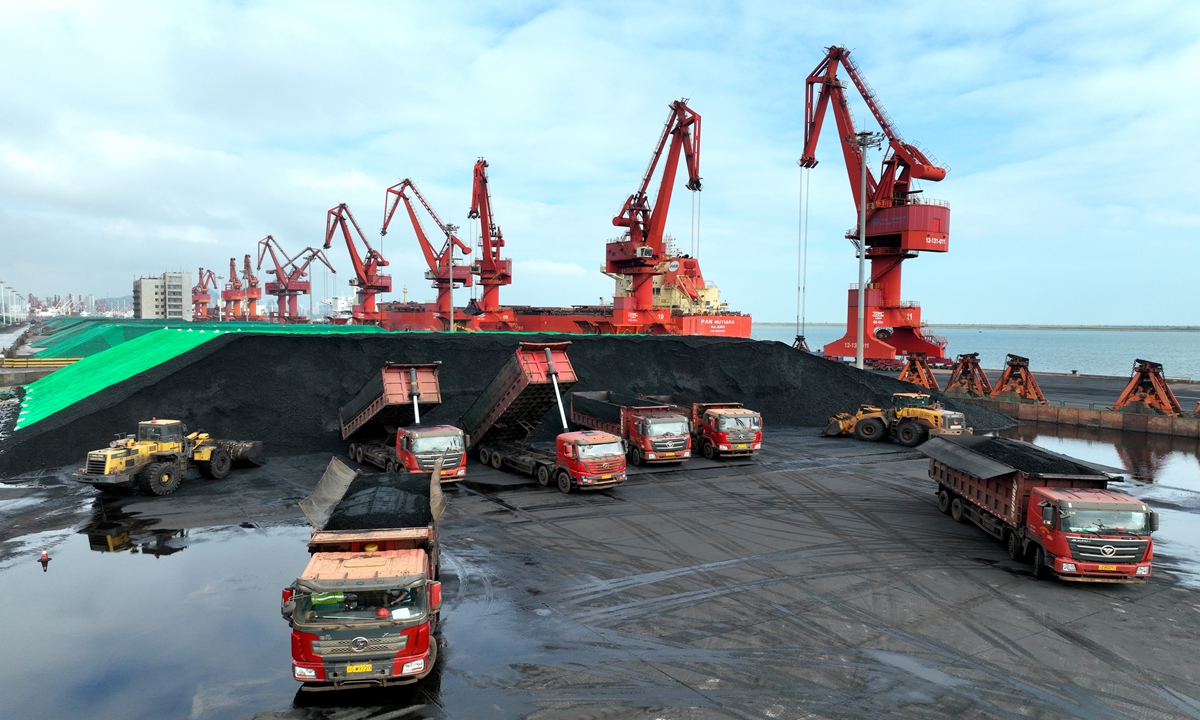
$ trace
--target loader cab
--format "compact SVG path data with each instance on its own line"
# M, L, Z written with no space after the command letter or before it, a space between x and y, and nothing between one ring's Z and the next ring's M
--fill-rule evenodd
M138 425L137 441L164 444L182 444L186 430L182 422L174 420L164 420L152 419L151 421L143 422Z
M917 408L929 408L932 404L932 399L930 395L922 393L894 393L893 398L894 405L896 409Z

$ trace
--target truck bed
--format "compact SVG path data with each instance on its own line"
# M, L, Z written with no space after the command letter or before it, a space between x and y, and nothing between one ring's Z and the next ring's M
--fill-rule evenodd
M440 363L418 364L402 364L388 363L378 372L372 375L351 400L339 408L339 422L343 441L354 435L385 435L387 426L400 427L412 424L415 419L411 399L411 370L417 370L418 403L422 414L431 410L441 404L440 385L438 375Z
M556 343L521 343L517 350L479 397L463 414L460 424L467 436L468 449L481 443L516 442L524 440L555 404L555 396L545 352L549 348L557 372L560 392L565 393L575 384L576 377L565 351L569 342Z

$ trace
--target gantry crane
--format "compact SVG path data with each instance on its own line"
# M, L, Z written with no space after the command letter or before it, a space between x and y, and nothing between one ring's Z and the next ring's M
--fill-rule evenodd
M845 48L833 46L806 80L805 148L799 164L806 169L817 166L815 153L826 110L832 104L856 210L866 203L866 256L871 262L870 279L865 290L865 299L864 358L889 359L908 354L923 352L930 358L944 359L945 340L926 334L922 327L919 304L901 301L901 263L922 251L943 252L948 251L949 206L945 202L923 198L912 187L912 180L941 181L948 171L915 145L905 142ZM867 169L867 198L861 197L861 176L865 162L845 94L845 85L837 76L838 67L843 67L886 137L887 144L879 177ZM844 357L856 355L858 290L850 290L847 335L823 348L825 356ZM846 233L857 248L858 228ZM814 92L816 85L822 86L814 104Z
M350 280L350 284L357 288L357 302L352 311L353 321L357 324L383 324L383 314L377 307L377 296L392 291L392 278L388 275L379 275L379 269L390 265L380 252L371 247L353 217L348 207L344 202L328 211L325 243L323 249L329 249L336 232L340 229L346 243L355 272L355 278ZM365 256L360 257L349 229L353 226L367 252Z
M277 320L284 323L304 321L304 317L300 315L298 307L298 295L311 294L311 284L307 274L310 264L315 260L320 260L332 273L337 274L321 248L307 247L294 257L288 255L270 234L258 243L259 250L257 267L261 270L263 261L268 254L275 268L267 268L266 273L275 276L275 281L265 283L265 291L277 298ZM285 259L282 264L279 259L280 255Z
M486 169L489 164L481 156L474 165L472 199L468 217L480 220L481 242L481 255L476 264L471 266L471 272L478 276L478 282L482 289L477 307L482 313L511 318L511 314L502 312L499 301L499 288L512 282L512 261L500 257L504 242L503 235L493 216Z
M251 255L247 253L244 258L243 278L246 306L246 320L257 321L264 319L258 314L258 301L262 299L263 292L258 279L253 273Z
M213 314L210 306L212 298L209 289L218 289L218 278L213 270L206 270L201 266L198 271L199 282L192 289L193 321L198 322L211 320Z
M242 319L242 303L245 298L245 294L242 283L238 275L235 258L230 258L229 276L221 295L223 303L223 309L221 317L222 321L236 321Z
M426 279L433 281L433 286L437 289L436 312L440 321L448 326L452 312L452 282L461 283L465 286L471 286L473 277L471 267L454 264L453 255L456 246L463 255L471 254L471 248L460 240L454 233L455 227L444 224L411 180L406 178L399 183L388 188L385 197L385 214L380 235L385 236L399 202L403 201L429 269L425 274ZM420 202L434 222L445 236L445 241L440 251L436 251L429 241L419 220L412 202L407 193L411 191Z
M621 239L607 242L605 273L631 276L630 295L614 297L614 312L628 322L631 315L638 315L638 324L653 325L652 318L645 315L654 309L654 277L664 273L662 262L665 258L664 231L681 152L684 157L688 175L687 189L696 192L702 190L699 172L701 117L687 106L687 99L671 102L669 116L638 190L628 198L613 222L614 226L628 228ZM651 181L665 149L666 155L657 196L652 205L648 192Z

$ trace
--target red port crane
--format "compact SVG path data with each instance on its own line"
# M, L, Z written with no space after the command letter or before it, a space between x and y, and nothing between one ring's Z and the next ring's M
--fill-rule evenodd
M264 259L268 254L275 268L267 268L266 273L275 277L274 281L265 283L265 292L277 298L277 320L284 323L304 321L304 317L300 315L298 307L298 296L311 293L311 283L308 277L308 269L313 260L320 260L331 272L336 273L322 249L310 247L306 248L294 257L288 255L270 234L258 243L259 250L257 267L261 270ZM285 260L281 264L280 255Z
M512 282L512 260L500 258L501 249L505 244L501 230L493 218L486 168L488 164L482 156L476 162L473 173L472 203L467 217L480 220L482 251L478 263L471 266L471 272L477 275L482 289L477 308L483 312L512 317L504 313L500 313L499 288Z
M947 252L950 207L945 202L921 197L912 186L912 180L941 181L948 171L916 146L904 141L846 48L833 46L806 80L805 147L799 164L806 169L817 165L815 153L826 110L832 104L856 209L866 202L866 257L872 262L865 300L864 358L887 359L919 352L936 359L944 358L945 341L926 334L922 327L919 303L901 301L901 263L922 251ZM867 169L867 198L860 197L864 155L860 151L842 80L837 77L838 68L843 67L888 141L879 176ZM845 358L856 354L858 290L850 289L847 333L843 338L825 346L824 355ZM846 234L857 246L858 228ZM815 86L822 86L814 104Z
M198 271L199 282L192 289L193 321L198 322L212 320L212 315L210 306L212 298L209 289L218 289L218 279L214 271L200 267Z
M357 288L358 301L352 312L354 322L358 324L381 324L383 317L376 304L377 295L390 292L392 288L392 276L379 274L380 269L390 265L381 253L370 246L345 202L327 211L326 239L323 248L329 250L336 232L340 229L346 243L355 272L355 277L349 283ZM349 229L352 225L366 250L366 255L360 257Z
M245 286L246 320L257 321L262 319L258 312L257 305L263 294L258 278L253 274L252 267L251 254L246 254L244 258L243 281Z
M614 226L627 228L624 237L606 244L606 273L631 276L632 283L629 297L614 297L614 311L619 317L633 311L643 312L653 310L653 281L655 276L663 274L660 264L665 258L663 235L681 152L684 157L688 175L687 189L694 192L702 190L699 173L701 117L688 107L686 99L670 103L670 112L639 189L627 199L619 214L612 221ZM665 149L666 155L657 196L652 204L647 190Z
M242 283L238 275L235 258L231 258L228 280L225 284L225 288L221 294L223 305L222 321L236 321L242 319L242 301L246 298Z
M425 275L426 279L433 281L433 285L437 290L436 311L447 327L451 313L452 294L451 282L461 283L465 286L472 286L472 268L453 264L453 253L456 246L463 255L471 254L471 249L452 232L458 228L444 224L411 180L407 178L388 189L385 198L385 215L380 234L385 236L398 204L403 201L429 268ZM445 243L440 251L436 251L429 241L419 220L412 202L407 193L410 189L445 236Z

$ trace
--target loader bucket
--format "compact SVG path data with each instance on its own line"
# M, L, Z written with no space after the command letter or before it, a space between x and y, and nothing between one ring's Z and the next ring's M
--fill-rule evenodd
M262 447L263 443L260 441L242 441L216 440L215 442L228 451L232 460L236 462L248 463L256 465L262 464L263 459Z
M823 436L830 437L836 437L844 434L840 420L834 419L829 424L823 433Z

